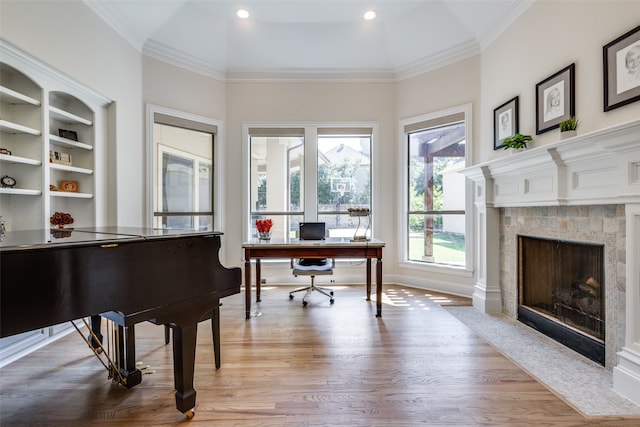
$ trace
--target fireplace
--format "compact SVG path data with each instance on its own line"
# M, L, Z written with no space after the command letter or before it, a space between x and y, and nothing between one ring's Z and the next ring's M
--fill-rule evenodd
M502 313L515 320L519 315L519 295L518 236L533 236L544 239L604 245L604 279L599 286L605 290L602 297L605 308L603 317L605 357L604 369L612 373L614 391L640 405L640 267L640 143L640 119L635 118L631 121L592 131L557 142L543 135L535 147L509 157L497 152L486 161L460 171L473 181L475 235L477 251L477 277L473 294L473 306L485 313ZM579 334L600 342L596 335L579 330ZM539 317L547 320L548 314L542 313Z
M604 245L540 238L518 235L518 307L517 316L519 320L583 355L603 365L605 364L605 298Z

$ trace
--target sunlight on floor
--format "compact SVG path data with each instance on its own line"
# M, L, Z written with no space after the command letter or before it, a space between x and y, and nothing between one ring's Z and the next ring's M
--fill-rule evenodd
M398 290L391 288L382 293L383 298L382 303L385 304L400 307L407 307L408 310L416 310L418 309L427 310L431 309L427 305L424 300L420 299L420 296L416 296L413 291L402 289ZM375 300L375 295L372 295L372 300ZM428 297L429 293L424 295Z

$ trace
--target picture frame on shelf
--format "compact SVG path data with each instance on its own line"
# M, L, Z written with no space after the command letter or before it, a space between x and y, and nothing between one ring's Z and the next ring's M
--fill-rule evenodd
M74 180L61 180L59 183L59 191L68 192L77 192L79 191L78 186L78 181Z
M604 108L605 112L631 103L640 100L640 25L603 46Z
M77 132L75 131L63 129L59 129L59 136L66 139L72 140L77 142L78 140Z
M495 109L494 110L494 150L504 148L503 142L505 138L515 135L519 130L519 97L516 96Z
M559 123L575 115L575 62L553 74L536 85L536 134L540 134L559 127Z
M50 163L66 165L67 166L72 166L72 158L71 154L50 150Z

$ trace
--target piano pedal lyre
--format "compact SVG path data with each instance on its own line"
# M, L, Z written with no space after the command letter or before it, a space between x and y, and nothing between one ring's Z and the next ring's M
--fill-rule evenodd
M97 358L102 364L108 372L108 378L114 381L126 386L126 378L122 376L119 369L114 362L110 354L109 348L105 348L100 338L96 335L86 319L82 319L85 326L90 332L90 338L86 337L80 330L76 324L72 321L70 322Z

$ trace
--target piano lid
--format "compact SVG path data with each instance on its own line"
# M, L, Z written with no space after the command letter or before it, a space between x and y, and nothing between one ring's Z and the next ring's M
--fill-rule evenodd
M158 229L131 227L102 226L104 227L77 228L51 229L50 231L43 229L13 231L7 232L0 237L0 251L49 248L53 245L70 246L94 243L104 244L128 241L145 240L186 236L222 235L221 232L166 229Z

